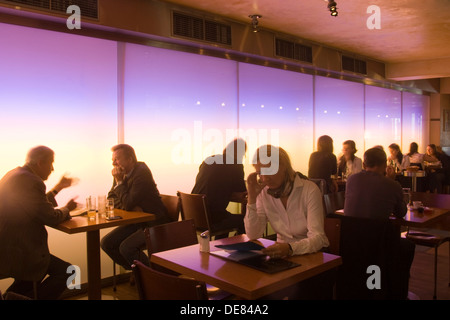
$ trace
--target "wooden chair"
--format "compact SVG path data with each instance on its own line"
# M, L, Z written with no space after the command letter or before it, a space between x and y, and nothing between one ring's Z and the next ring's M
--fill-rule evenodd
M183 220L188 219L193 219L198 232L203 232L208 230L211 237L216 236L227 234L230 232L237 231L239 228L232 228L220 230L216 229L211 226L211 218L207 208L207 202L206 195L202 194L189 194L178 191L178 195L180 199L181 205L181 215Z
M324 222L324 230L327 237L329 241L329 246L326 250L326 252L336 255L340 255L340 242L341 222L341 218L325 217Z
M183 220L149 227L144 229L147 249L149 256L154 253L173 249L191 245L198 243L197 233L193 219ZM206 284L208 296L211 300L221 300L231 295L227 292ZM173 276L180 276L180 274L155 264L151 263L151 267L155 270L169 274Z
M341 192L337 192L325 194L323 196L324 205L325 209L325 214L327 215L334 214L336 211L344 208L345 198L345 192L343 191L339 191Z
M429 233L422 232L418 231L411 231L408 229L402 236L418 245L434 248L434 288L433 299L436 300L437 298L437 274L438 254L438 250L439 246L446 242L449 242L449 287L450 285L450 236L441 236Z
M189 278L182 278L158 271L146 266L139 261L134 261L132 268L136 280L136 284L140 300L207 300L208 298L206 287L204 282Z
M398 227L388 221L342 216L335 217L341 219L340 226L340 239L338 251L342 258L343 264L339 267L336 284L336 298L339 300L367 300L406 299L407 294L401 280L399 267L395 259L398 255L400 244L400 236ZM379 279L381 285L380 289L372 289L368 288L367 281L370 275L367 270L371 266L379 266L381 274Z
M179 220L180 210L180 201L178 196L162 194L160 196L162 201L166 208L168 213L168 215L171 221L177 221Z
M165 207L166 207L169 218L172 221L178 221L179 217L180 209L179 199L178 196L174 196L170 195L160 194L161 199ZM113 291L117 290L116 266L115 262L114 261L113 264ZM145 250L144 246L141 250Z

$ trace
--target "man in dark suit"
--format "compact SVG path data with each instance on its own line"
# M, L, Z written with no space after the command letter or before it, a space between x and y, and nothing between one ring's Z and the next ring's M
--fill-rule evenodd
M45 182L53 170L54 152L46 146L38 146L29 151L25 165L9 171L0 182L0 277L11 277L16 280L7 291L18 293L30 297L34 297L33 283L37 283L37 299L57 299L65 289L68 276L67 269L70 264L50 254L47 239L48 235L45 226L54 226L70 218L69 212L78 206L73 199L68 202L66 206L56 209L55 195L64 188L69 187L72 183L72 179L64 177L47 195ZM50 275L43 282L42 280L46 275Z
M149 259L141 249L145 244L145 237L143 229L146 227L168 222L167 210L162 202L160 195L150 170L144 162L138 162L136 156L134 149L130 146L125 144L120 144L112 147L113 155L113 166L112 173L114 180L113 185L108 194L108 199L114 199L114 207L120 209L131 211L141 211L157 215L156 219L150 222L120 226L116 228L105 236L101 242L102 249L109 255L112 260L120 265L125 269L130 270L134 260L138 260L149 266Z
M242 139L235 139L227 145L222 154L214 155L205 159L199 168L195 184L191 192L193 194L206 194L207 205L213 221L211 223L213 231L234 228L238 228L238 233L245 233L244 223L243 221L244 215L240 214L233 214L227 211L228 202L239 202L246 206L246 201L247 191L244 178L244 171L242 161L246 151L246 142ZM215 238L220 238L224 236L220 235Z

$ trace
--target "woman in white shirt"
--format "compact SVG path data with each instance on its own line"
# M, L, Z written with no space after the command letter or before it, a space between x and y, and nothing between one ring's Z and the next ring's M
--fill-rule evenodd
M412 142L410 145L410 150L408 154L406 155L408 156L410 161L410 165L412 166L416 165L420 167L420 169L423 169L423 160L424 154L419 153L418 150L418 145L416 142Z
M394 143L388 146L390 154L388 158L388 165L390 165L396 167L400 171L406 170L410 165L410 160L409 156L403 155L400 148L398 144Z
M264 253L272 257L280 257L310 253L318 251L324 247L330 246L324 231L324 217L322 195L317 185L302 175L293 170L289 157L284 149L268 145L258 148L253 162L256 171L247 177L248 189L248 198L247 213L244 219L246 233L250 239L256 239L262 236L268 221L277 234L277 243L265 249ZM268 174L268 168L278 168L272 174ZM260 161L263 156L267 157L272 161Z
M348 178L351 175L362 171L362 162L361 158L355 156L357 151L355 142L352 140L347 140L343 142L342 156L338 159L338 173L342 174L343 176Z

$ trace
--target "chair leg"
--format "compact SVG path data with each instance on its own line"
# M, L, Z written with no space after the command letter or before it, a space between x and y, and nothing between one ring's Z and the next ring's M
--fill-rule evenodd
M434 292L433 299L436 300L437 298L437 272L438 254L438 246L435 246L435 250L434 273Z
M115 293L117 289L116 286L116 264L117 263L113 262L113 290Z

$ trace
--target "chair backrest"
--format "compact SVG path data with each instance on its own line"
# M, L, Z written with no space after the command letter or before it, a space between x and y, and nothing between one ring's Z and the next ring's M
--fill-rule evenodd
M168 214L169 217L171 221L179 221L180 205L179 197L177 196L172 195L160 194L161 199L167 210Z
M327 252L335 255L339 255L340 253L340 241L341 223L341 219L339 218L325 217L324 222L324 230L327 237L329 241L329 246L327 250Z
M315 183L319 188L322 194L322 195L326 194L327 190L327 184L326 180L322 179L316 179L310 178L309 180Z
M323 197L325 209L325 213L328 215L329 214L334 214L336 211L344 208L345 198L345 191L339 191L341 192L337 192L325 194L324 193Z
M400 243L400 234L398 228L388 220L378 220L345 216L340 216L341 222L339 255L342 257L343 263L338 272L336 284L336 299L362 299L366 300L371 299L392 299L399 296L399 272L397 260ZM381 288L379 289L368 288L368 280L372 273L368 267L375 266L380 269L379 278L372 278L379 281Z
M183 220L193 219L197 230L202 232L210 229L210 227L206 205L206 195L200 194L189 194L178 191L177 193L180 199L181 207L181 214Z
M190 220L184 220L166 223L145 228L144 230L148 254L150 255L154 253L191 245L199 243L195 227L194 222L191 218Z
M157 225L145 228L144 230L146 246L149 256L155 253L196 244L198 243L197 234L193 220L184 220ZM158 271L173 275L177 275L178 273L158 265L150 262L152 268Z
M135 278L136 285L140 300L207 300L208 298L206 287L204 282L189 278L183 278L163 273L146 266L139 261L134 261L132 268Z

